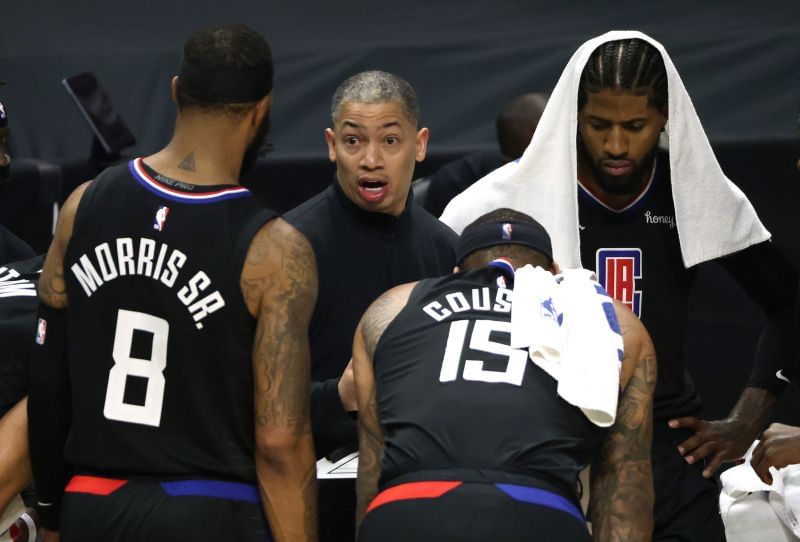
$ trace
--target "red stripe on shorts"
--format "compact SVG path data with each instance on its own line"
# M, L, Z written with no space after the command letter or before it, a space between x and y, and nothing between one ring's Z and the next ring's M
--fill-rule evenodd
M123 486L129 481L125 480L114 479L91 476L87 476L75 475L70 481L66 487L64 492L81 493L85 493L105 496L109 495Z
M401 500L432 498L437 498L463 484L463 481L424 481L422 482L410 482L391 487L381 492L373 499L368 508L367 512L388 503Z

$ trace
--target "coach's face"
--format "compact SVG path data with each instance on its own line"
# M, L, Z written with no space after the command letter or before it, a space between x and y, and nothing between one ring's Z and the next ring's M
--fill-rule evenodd
M667 120L666 115L651 105L647 95L603 89L599 92L588 92L585 106L578 112L578 158L581 180L595 186L608 194L622 196L636 193L649 176L660 133L664 127Z
M364 210L399 216L405 208L415 163L424 160L428 137L428 128L417 129L407 117L400 103L395 102L371 104L355 102L342 104L333 128L325 131L330 160L336 162L338 183L345 194L353 203Z

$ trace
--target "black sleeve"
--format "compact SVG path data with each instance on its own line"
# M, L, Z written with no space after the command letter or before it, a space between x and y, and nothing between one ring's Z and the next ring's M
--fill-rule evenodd
M781 394L793 372L798 349L798 292L800 288L800 276L797 269L773 243L766 241L719 260L753 301L763 309L768 319L760 337L751 374L747 386L765 389L777 397Z
M37 510L45 527L52 530L58 530L62 494L71 472L63 460L63 451L71 419L69 393L69 384L66 359L66 311L51 308L40 303L35 342L30 364L29 380L28 423L30 454L38 500Z
M342 456L357 449L357 424L344 409L338 391L339 377L329 380L311 383L311 417L313 438L317 457Z

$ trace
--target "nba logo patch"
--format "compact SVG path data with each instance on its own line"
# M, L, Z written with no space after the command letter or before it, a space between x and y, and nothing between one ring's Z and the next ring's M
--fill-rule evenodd
M596 270L599 282L609 295L626 305L637 317L641 317L642 291L636 289L636 280L642 278L642 254L639 248L601 248L596 252Z
M563 313L559 313L556 308L552 298L551 297L541 302L541 317L552 320L556 322L561 327L563 320Z
M170 209L166 206L160 206L156 212L154 221L153 225L153 229L159 231L163 231L164 226Z
M503 241L504 240L511 240L512 238L512 224L508 223L504 223L501 228L502 229L501 233Z
M5 120L6 118L6 113L4 107L2 103L0 103L0 121Z
M45 344L47 322L44 318L39 318L37 324L37 328L35 340L36 344L41 345Z

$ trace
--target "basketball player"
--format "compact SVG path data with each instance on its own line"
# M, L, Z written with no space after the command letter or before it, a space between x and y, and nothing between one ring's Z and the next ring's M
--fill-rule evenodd
M777 250L746 197L722 173L680 78L661 44L639 32L611 32L588 41L576 52L553 92L528 150L519 163L512 163L482 179L452 201L441 218L457 231L485 210L508 205L536 216L554 236L556 253L572 259L570 264L597 270L602 285L641 318L652 337L659 360L659 377L655 394L652 460L656 498L654 540L724 540L724 530L718 511L718 484L711 478L721 463L741 456L762 428L783 386L779 370L791 361L793 305L797 294L798 273ZM683 352L687 330L689 297L700 262L717 261L767 314L770 321L762 335L751 379L729 417L716 422L696 419L702 404L686 371ZM659 135L669 127L670 153L658 149Z
M9 506L31 482L31 469L28 451L27 430L26 398L28 387L28 370L33 344L31 339L35 333L37 304L36 288L44 257L38 256L27 260L0 265L0 344L2 348L0 359L0 533L4 530L3 526L14 519L14 510L18 516L18 507Z
M47 536L59 528L58 511L63 494L60 535L62 541L141 540L266 540L316 540L315 467L309 420L309 366L307 327L317 291L313 255L303 237L238 185L240 169L266 134L272 101L273 66L270 48L262 36L241 24L199 30L187 40L179 75L171 81L178 112L173 138L161 152L109 169L74 192L65 203L40 281L40 312L28 407L31 456Z
M353 358L359 405L360 445L358 483L360 541L516 541L591 540L578 504L577 473L592 462L591 517L595 540L651 540L653 492L649 456L656 363L650 338L641 323L625 308L591 283L580 301L604 305L597 323L582 329L578 342L621 332L625 357L614 347L612 397L620 396L614 425L607 430L593 423L581 410L557 395L557 381L540 366L528 361L528 351L510 348L511 311L526 298L511 298L516 269L529 264L557 274L547 231L530 217L506 208L485 214L463 231L457 252L459 267L452 276L401 285L384 294L366 311L355 336ZM574 315L550 298L535 311L568 325ZM541 333L542 319L531 323Z

